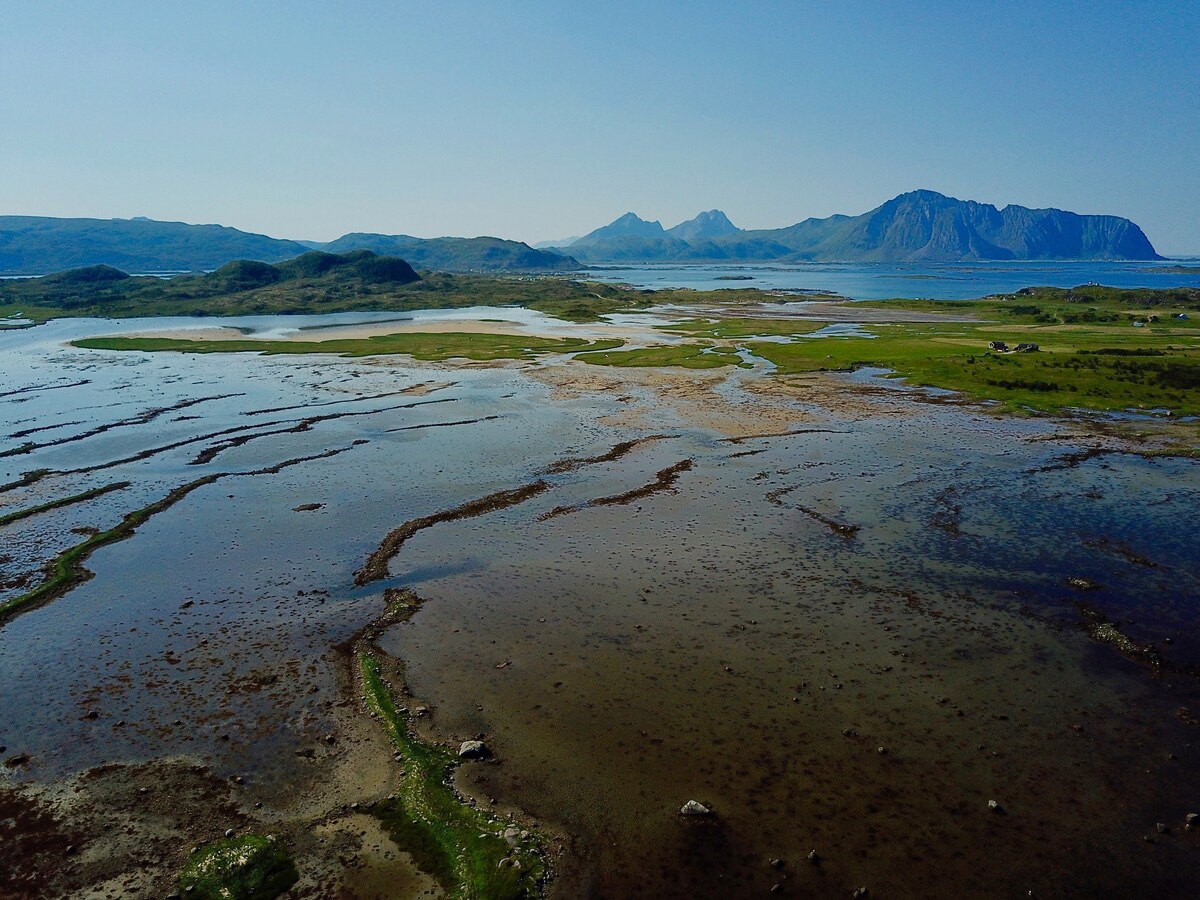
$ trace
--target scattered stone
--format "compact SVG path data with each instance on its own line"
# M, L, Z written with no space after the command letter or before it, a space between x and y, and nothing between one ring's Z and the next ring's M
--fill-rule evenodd
M1165 823L1160 822L1155 825L1157 833L1162 834L1170 834L1170 827Z
M707 807L695 800L688 800L680 810L680 814L686 816L696 816L700 817L712 815L712 811Z
M782 892L783 886L781 882L776 882L770 889L770 893L777 894Z
M477 760L489 758L491 753L488 747L480 740L468 740L461 743L458 754L461 759Z
M998 814L1004 814L1004 809L996 799L988 800L987 807L991 812Z
M1067 584L1076 590L1085 591L1093 591L1101 589L1104 586L1099 583L1083 577L1067 577Z
M1185 828L1188 830L1192 830L1200 826L1200 814L1194 813L1188 813L1185 818Z
M503 833L503 838L510 847L516 847L521 839L521 830L510 825Z
M74 855L76 851L76 847L73 845L68 845L65 849L65 854L69 856Z
M94 720L98 719L99 715L96 710L91 710L83 715L82 719L89 720Z
M853 892L852 897L857 898L864 898L869 896L869 891L867 887L863 886L864 887L860 887Z
M810 851L806 858L810 863L814 864L818 864L821 860L821 858L815 849Z
M191 608L194 604L194 600L188 600L183 603L179 607L181 610Z
M784 860L781 858L774 858L769 861L771 866L777 869L781 868L784 864Z
M881 755L886 755L888 752L887 748L883 746L879 746L877 749L877 753Z
M336 741L336 737L332 734L327 734L323 737L326 744L333 745Z
M224 833L224 838L231 838L235 836L235 830L229 827Z

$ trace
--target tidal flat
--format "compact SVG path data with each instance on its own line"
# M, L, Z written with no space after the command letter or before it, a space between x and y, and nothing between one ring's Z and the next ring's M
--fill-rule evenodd
M57 559L134 519L128 534L93 547L71 589L13 609L0 631L0 897L158 897L185 890L192 866L231 847L266 848L287 897L549 896L636 897L848 896L863 886L878 897L1188 896L1200 878L1200 833L1186 824L1200 809L1200 550L1196 461L1179 453L1195 426L1139 419L1132 429L1106 418L1029 415L878 375L810 371L815 345L764 340L815 329L679 315L655 365L600 365L508 338L509 359L415 359L410 355L152 353L70 346L70 341L184 328L192 322L60 320L0 336L0 605L40 589ZM448 858L456 837L408 827L404 805L449 803L474 843ZM673 367L698 340L764 342L773 364L728 351L718 368ZM262 334L299 325L361 327L373 315L205 321ZM557 325L541 337L603 340L603 327ZM842 344L819 357L856 358L868 338ZM483 741L488 759L453 760L468 740ZM609 352L644 351L644 329ZM680 816L689 799L710 808L711 816ZM1185 333L1162 335L1163 347L1187 344Z

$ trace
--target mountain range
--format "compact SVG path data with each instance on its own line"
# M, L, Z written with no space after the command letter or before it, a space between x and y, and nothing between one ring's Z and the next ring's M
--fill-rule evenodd
M1161 259L1140 228L1128 219L1008 205L1001 210L993 205L955 199L933 191L919 190L900 195L863 215L810 218L785 228L748 230L737 228L721 210L710 210L669 229L630 212L582 237L549 247L490 237L425 239L402 235L351 233L327 243L279 239L219 225L195 225L146 219L97 219L0 216L0 274L34 275L105 264L129 272L207 272L239 258L276 264L313 250L336 253L365 249L384 256L400 256L417 269L453 272L575 271L585 263L756 261L941 262L984 260Z
M0 274L36 275L96 265L106 265L129 272L208 272L234 260L247 259L276 264L314 250L337 253L368 249L378 254L401 256L416 268L452 272L547 271L578 270L581 264L573 257L549 250L536 250L524 243L491 237L422 239L404 235L350 234L326 243L278 239L218 225L195 225L146 219L101 219L0 216Z
M1031 209L1013 204L1000 209L992 205L955 199L927 189L902 194L863 215L811 218L781 229L739 230L719 209L706 212L667 230L657 221L647 221L630 212L582 237L557 247L584 262L819 261L856 262L940 262L996 260L1161 259L1141 229L1129 219L1113 216L1083 215L1056 209Z

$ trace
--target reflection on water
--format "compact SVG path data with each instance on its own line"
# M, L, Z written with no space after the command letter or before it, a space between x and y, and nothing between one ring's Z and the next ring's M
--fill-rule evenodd
M501 761L461 772L464 788L518 807L576 837L559 870L558 896L754 897L778 886L786 896L844 896L864 884L877 896L1184 896L1200 875L1196 839L1181 826L1200 791L1200 742L1181 708L1198 712L1196 619L1200 582L1195 462L1109 454L1071 461L1048 423L912 402L906 388L855 416L826 411L822 429L735 443L662 414L654 431L671 434L615 460L546 476L555 460L595 456L640 432L611 425L630 398L596 394L560 399L516 368L415 368L406 360L90 353L62 346L69 337L177 323L59 321L0 341L0 433L47 446L0 458L0 486L42 467L64 473L0 493L0 515L124 479L131 487L0 530L0 600L88 526L103 528L181 484L213 472L242 472L337 448L345 452L262 476L227 478L199 490L87 561L96 578L0 628L0 744L33 760L9 778L47 782L105 763L187 755L285 796L305 777L304 748L318 744L345 697L333 648L380 614L384 586L410 586L428 601L415 618L383 636L443 740L485 734ZM352 574L392 527L542 476L552 488L524 505L423 530L404 545L386 583L355 589ZM263 332L379 320L377 314L202 321ZM673 488L623 505L587 505L637 488L680 460L694 461ZM1137 645L1158 648L1158 665L1091 638L1079 625L1098 616ZM677 810L694 797L717 811L712 821L685 821ZM747 400L740 385L762 373L735 372L721 396ZM82 440L51 443L107 424L117 426ZM332 416L298 431L290 426L316 413ZM138 415L178 405L139 425Z

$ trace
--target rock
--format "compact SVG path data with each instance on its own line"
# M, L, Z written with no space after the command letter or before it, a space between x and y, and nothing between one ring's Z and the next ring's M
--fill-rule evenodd
M997 800L992 799L988 801L987 808L992 812L998 814L1004 814L1004 809Z
M680 810L680 815L701 817L711 815L712 811L707 807L695 800L688 800Z
M76 847L73 845L68 845L65 849L65 854L69 856L74 855L76 851Z
M809 862L813 864L817 864L821 861L821 857L817 853L815 850L811 850L806 858Z
M770 865L776 869L781 868L784 864L784 860L781 858L775 858L770 861Z
M333 745L336 741L336 737L332 734L327 734L323 737L326 744Z
M230 828L224 832L224 838L230 838L234 837L236 833L234 829Z
M1066 581L1068 585L1077 590L1084 591L1093 591L1101 589L1103 585L1089 579L1081 577L1068 577Z
M481 740L468 740L461 743L458 754L461 759L475 760L485 759L491 756L491 752L487 746Z
M1156 831L1160 834L1166 834L1170 833L1170 827L1165 823L1160 822L1156 824Z
M31 756L27 753L22 753L12 756L7 759L6 764L9 768L13 768L25 766L31 761Z
M519 828L509 826L503 833L503 838L510 847L516 847L519 842L521 837L521 832Z
M853 892L852 897L857 898L864 898L869 896L869 891L867 887L864 886L857 889Z
M1190 830L1200 827L1200 814L1194 813L1188 813L1185 818L1185 829Z

